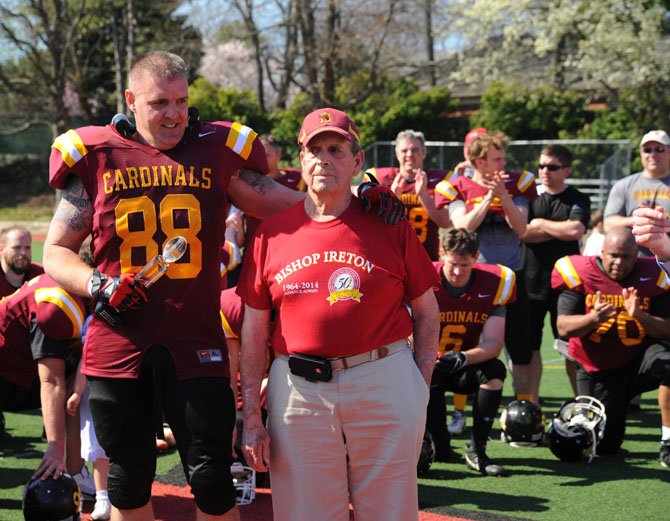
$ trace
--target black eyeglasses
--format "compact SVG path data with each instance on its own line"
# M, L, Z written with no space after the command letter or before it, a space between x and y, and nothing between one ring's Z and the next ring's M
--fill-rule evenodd
M660 154L665 152L666 148L662 146L657 146L655 147L645 147L642 149L644 153L649 154L651 154L653 150L654 151Z
M562 165L552 164L544 164L540 163L538 166L539 171L540 170L544 168L545 168L550 171L556 171L563 168L563 166Z

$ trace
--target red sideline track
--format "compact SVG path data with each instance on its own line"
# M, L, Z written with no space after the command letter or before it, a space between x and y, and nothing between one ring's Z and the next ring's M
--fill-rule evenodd
M195 521L194 501L188 486L181 487L154 482L152 490L152 500L156 521ZM241 521L273 521L271 498L271 489L257 488L256 497L252 504L240 507ZM420 512L419 521L468 521L466 519L424 512ZM90 513L93 507L93 503L87 503L83 506L85 511L82 517L83 521L90 521ZM352 511L349 519L354 520Z

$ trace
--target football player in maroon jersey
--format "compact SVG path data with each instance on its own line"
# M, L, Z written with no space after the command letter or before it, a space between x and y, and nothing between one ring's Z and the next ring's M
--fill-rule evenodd
M592 396L602 401L606 408L607 420L604 436L597 449L598 453L606 455L615 453L623 442L627 409L630 398L642 392L659 389L658 399L662 423L661 463L667 467L670 463L670 309L670 282L653 257L637 257L638 251L631 229L624 227L615 227L606 234L600 257L573 255L558 260L552 273L552 286L563 291L559 295L557 328L560 334L569 338L569 354L577 363L577 386L579 394Z
M42 461L32 478L52 476L56 479L62 472L79 473L83 463L79 453L79 420L67 417L65 413L66 395L66 360L74 341L80 344L79 339L88 309L84 300L67 292L45 273L30 280L10 296L0 301L0 410L16 411L42 409L47 445Z
M473 426L471 443L466 446L466 461L469 467L489 476L502 476L505 470L486 455L487 440L501 400L503 384L506 374L505 366L498 358L502 348L505 324L505 306L516 299L515 275L513 271L501 265L475 264L479 251L479 243L476 233L454 228L441 232L441 244L444 252L442 261L434 264L442 283L434 289L440 311L440 328L439 357L433 373L427 419L427 429L432 435L436 446L437 460L447 461L449 457L449 435L446 428L445 391L467 394L476 393L473 408Z
M536 399L531 394L531 369L532 351L528 323L529 314L523 269L523 250L520 238L526 232L529 202L537 198L534 175L528 172L511 171L505 170L505 156L509 138L500 132L478 135L468 143L467 155L474 169L473 177L459 176L452 180L445 180L436 187L435 198L437 208L447 207L454 226L477 232L480 242L480 263L503 264L515 271L517 283L517 301L508 307L505 334L505 346L512 362L512 372L517 398L527 400Z
M366 171L366 179L370 179L369 174L375 176L382 186L389 187L404 202L407 218L432 260L438 260L438 231L439 227L446 227L450 226L448 211L435 209L434 192L435 186L447 176L447 171L436 169L424 170L424 163L427 153L424 136L422 132L411 130L404 130L397 135L395 147L396 157L399 163L399 168L371 168Z
M50 164L50 183L64 191L46 240L44 258L46 269L73 294L92 295L98 303L125 310L119 321L111 325L96 315L88 331L81 369L88 377L91 393L90 404L101 444L111 459L109 494L117 519L154 519L150 498L155 468L155 433L162 434L162 411L175 434L197 505L197 519L239 519L230 472L232 432L235 418L234 399L228 380L228 360L219 314L219 253L224 233L228 195L241 209L263 215L283 208L303 197L263 176L267 169L264 150L254 131L240 123L205 123L188 114L188 68L179 56L156 50L138 58L131 67L125 101L135 116L136 128L121 124L71 130L55 139ZM149 291L136 281L133 275L171 239L179 235L187 238L188 250ZM93 232L93 271L75 256L80 244L89 232Z

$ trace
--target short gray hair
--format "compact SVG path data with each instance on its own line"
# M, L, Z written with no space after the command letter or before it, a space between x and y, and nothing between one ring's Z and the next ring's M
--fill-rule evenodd
M401 131L397 134L395 141L396 145L396 149L398 148L398 144L401 140L406 139L411 140L415 140L420 142L423 149L425 149L425 137L423 133L419 131L416 131L409 129Z

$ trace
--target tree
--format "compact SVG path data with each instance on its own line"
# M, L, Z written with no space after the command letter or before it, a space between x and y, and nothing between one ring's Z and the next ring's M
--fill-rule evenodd
M588 119L588 115L585 109L586 101L584 97L574 92L560 92L547 87L540 87L532 90L518 85L509 85L494 81L485 91L481 98L481 109L471 117L471 126L476 127L480 126L503 131L513 139L555 139L560 137L561 133L571 135L581 130Z
M628 88L655 92L659 120L665 126L669 124L667 98L664 94L670 84L670 73L665 65L668 57L667 43L668 5L660 0L633 1L605 0L598 2L587 0L548 0L541 2L526 0L455 0L446 7L455 17L454 27L463 37L463 48L452 77L474 84L496 80L526 82L531 76L556 88L577 87L617 104L621 93ZM532 63L542 72L527 70Z
M237 121L249 126L259 133L270 131L270 124L265 111L261 107L253 91L249 89L240 91L240 90L218 87L204 78L198 78L189 88L189 104L198 108L202 119L212 121L222 120L227 121Z
M0 84L20 100L42 94L46 102L45 107L54 137L65 131L69 125L70 116L64 100L68 70L68 57L72 51L77 31L85 5L85 0L69 2L65 0L29 0L20 2L5 2L0 5L0 34L15 51L17 58L14 62L0 64ZM29 120L21 128L38 123Z

